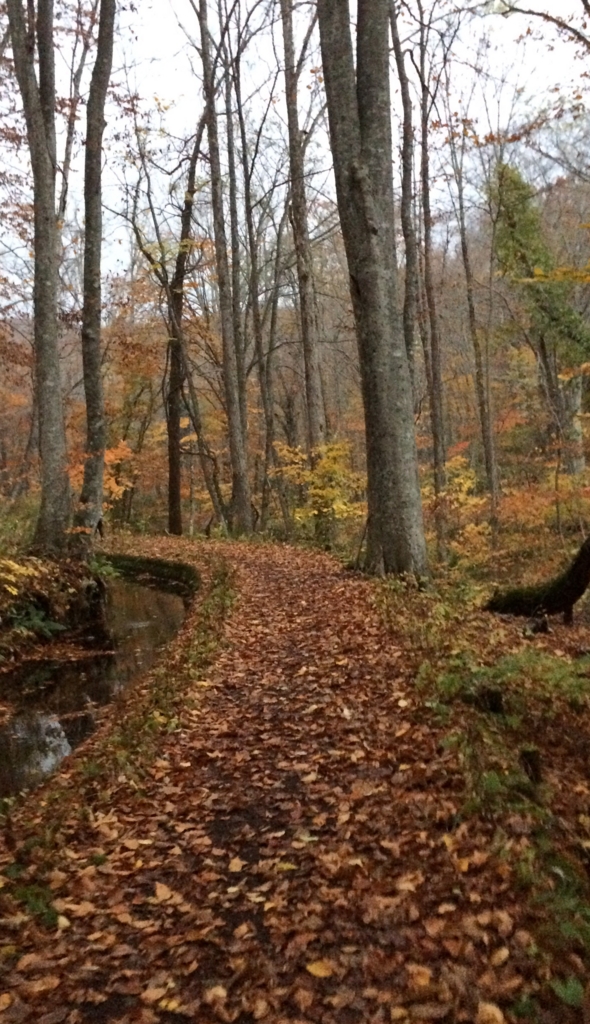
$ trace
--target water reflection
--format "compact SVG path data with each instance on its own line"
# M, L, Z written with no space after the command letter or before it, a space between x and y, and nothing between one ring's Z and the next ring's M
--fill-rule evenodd
M65 756L94 730L95 724L95 709L111 702L130 681L152 665L159 649L176 633L184 617L184 603L179 596L114 580L109 586L107 606L107 622L114 646L114 651L69 662L50 660L30 664L8 675L0 675L0 697L15 707L14 715L0 730L0 796L5 796L35 785L54 770Z

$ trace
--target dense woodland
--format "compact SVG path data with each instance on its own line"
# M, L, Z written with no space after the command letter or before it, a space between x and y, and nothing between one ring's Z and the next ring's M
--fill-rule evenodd
M71 2L13 3L4 4L1 61L3 108L1 180L4 228L0 256L2 383L0 438L2 513L7 539L30 531L39 552L86 551L99 521L140 531L251 533L311 541L346 552L376 571L427 571L422 515L431 561L482 560L516 533L558 532L564 545L586 533L588 520L587 431L590 348L586 70L590 46L582 0L561 16L547 10L521 11L518 3L362 3L355 24L337 4L179 2L170 10L182 28L184 64L193 99L187 124L133 64L133 4ZM553 61L546 93L535 69Z
M579 1024L590 1021L590 618L585 594L590 576L590 0L74 0L0 0L0 1014L0 1024L380 1024L443 1021L449 1024Z

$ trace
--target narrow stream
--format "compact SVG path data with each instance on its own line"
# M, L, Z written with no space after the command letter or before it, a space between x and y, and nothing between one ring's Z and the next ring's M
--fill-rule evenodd
M185 610L183 598L161 591L116 580L108 584L107 623L115 645L113 652L70 661L51 660L30 662L11 674L0 675L0 698L15 707L15 712L0 730L0 797L5 797L36 785L43 781L76 746L94 731L97 723L96 711L113 700L135 678L150 668L162 646L174 636L183 621Z

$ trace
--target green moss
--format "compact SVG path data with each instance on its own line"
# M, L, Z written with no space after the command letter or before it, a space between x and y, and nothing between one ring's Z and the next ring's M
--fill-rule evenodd
M118 554L100 555L97 565L100 573L102 567L116 571L122 578L134 581L141 584L176 594L188 599L192 598L199 589L201 584L199 574L195 568L185 563L155 558Z

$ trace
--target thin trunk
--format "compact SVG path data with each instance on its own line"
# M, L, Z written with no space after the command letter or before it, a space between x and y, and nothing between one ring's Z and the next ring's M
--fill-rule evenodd
M83 485L75 521L79 530L77 547L84 556L91 550L94 534L102 517L104 460L106 429L102 380L101 325L102 298L101 287L102 219L102 143L105 124L105 104L112 66L116 9L116 0L101 0L97 53L92 75L87 110L87 124L85 154L85 231L82 329L81 333L87 432Z
M492 413L488 398L483 354L477 322L475 302L475 285L469 247L466 220L462 168L458 162L455 148L452 144L451 152L458 199L457 208L462 258L465 277L469 332L474 353L476 398L481 429L487 487L490 495L490 518L493 525L496 521L499 495L499 487L495 451L495 444Z
M445 556L445 519L442 498L446 485L446 451L444 426L441 344L434 278L432 228L433 223L431 206L430 185L429 121L431 99L426 64L427 38L422 5L419 1L420 23L420 63L421 159L420 163L423 216L424 286L429 325L431 384L429 391L430 414L433 445L433 457L436 531L438 552L440 558Z
M278 465L274 446L275 436L273 385L271 367L272 351L276 334L276 309L273 304L268 353L264 352L263 318L260 306L260 274L258 244L254 219L254 208L251 185L252 171L248 155L249 149L242 102L240 56L234 60L234 82L236 94L238 120L240 129L241 155L244 184L244 202L248 239L250 266L249 290L255 350L265 430L265 450L260 529L264 529L267 523L270 495L270 470ZM272 302L278 304L278 275L280 270L281 246L285 223L284 215L279 226L275 264L275 290ZM284 520L289 521L281 489L279 499Z
M223 205L222 179L217 116L215 101L216 93L209 37L207 0L200 0L199 11L206 116L211 172L211 185L220 314L223 354L223 370L232 475L232 487L231 528L238 533L250 533L252 529L252 513L245 441L242 426L238 372L233 325L231 286Z
M241 271L237 184L236 161L232 101L232 84L227 47L224 47L225 68L224 73L225 104L227 147L229 199L231 245L232 313L234 343L236 355L240 409L244 443L247 448L247 431L248 427L247 408L247 391L245 361L245 350L242 326L241 291Z
M226 513L219 485L216 461L205 440L198 396L194 386L184 338L183 326L184 304L184 288L191 245L193 201L196 190L196 172L206 120L202 118L198 126L190 159L181 218L180 237L174 272L167 294L167 316L170 335L169 347L170 367L167 401L168 408L169 504L169 528L171 533L182 533L181 497L180 433L180 418L184 382L188 387L187 406L197 439L197 447L201 468L216 519L220 524L225 525Z
M37 26L26 23L22 0L8 0L7 7L16 75L23 103L33 177L35 270L34 297L35 382L39 412L39 446L41 462L41 504L33 542L35 550L52 555L62 554L67 547L70 518L70 488L67 470L67 452L59 361L57 307L58 295L58 248L59 238L56 206L55 85L52 0L39 0ZM39 66L39 84L35 72L35 39Z
M304 163L304 147L298 119L298 92L299 70L296 62L293 33L293 0L280 0L284 48L286 100L288 122L291 206L290 215L296 259L299 299L299 308L305 377L308 446L311 459L326 440L326 428L321 388L319 353L313 279L312 254L309 235Z
M166 392L166 408L168 463L168 529L170 534L179 536L183 534L182 502L181 425L183 377L182 354L176 329L168 342L168 382Z
M402 165L401 221L405 247L405 288L403 318L405 342L412 382L414 381L414 352L418 297L418 255L416 233L413 212L413 180L414 146L413 113L409 81L405 65L405 60L400 38L395 0L390 0L390 21L394 52L403 108Z
M282 243L288 212L286 207L277 232L273 288L271 302L268 349L263 370L267 403L268 403L263 490L261 509L261 531L267 524L270 505L271 485L271 469L278 470L279 462L275 446L275 429L273 371L273 359L277 341L278 316L282 255ZM292 521L281 476L277 473L273 476L286 535L290 536L292 532Z

